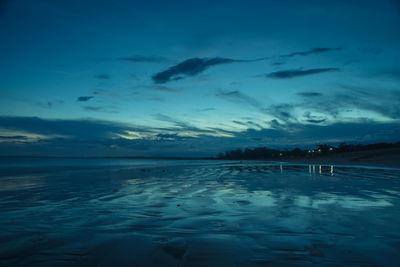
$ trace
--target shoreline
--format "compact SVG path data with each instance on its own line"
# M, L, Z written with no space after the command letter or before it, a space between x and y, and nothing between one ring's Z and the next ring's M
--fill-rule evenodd
M311 158L302 158L284 159L281 161L292 163L317 164L326 165L349 165L372 166L383 167L396 168L400 168L400 150L398 147L393 149L384 149L364 151L352 152L346 152L330 155L322 156Z
M308 158L308 157L289 158L257 159L236 159L222 158L200 157L199 158L193 157L189 158L181 157L63 157L49 156L45 157L21 156L0 156L0 159L19 159L27 158L50 159L87 159L91 160L106 159L128 159L161 160L192 161L199 161L203 160L214 161L257 161L280 162L304 164L333 165L343 165L379 167L400 168L400 148L388 148L384 149L379 149L359 151L345 152L317 156Z

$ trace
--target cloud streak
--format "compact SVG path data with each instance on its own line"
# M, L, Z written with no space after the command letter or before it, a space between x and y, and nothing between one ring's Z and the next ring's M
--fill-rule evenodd
M338 71L341 69L335 68L314 68L316 69L296 70L285 70L281 71L273 72L270 73L265 75L266 77L276 79L291 79L293 78L305 76L319 74L319 73L332 72Z
M83 107L85 110L92 111L100 111L104 109L103 107L99 106L85 106Z
M101 75L96 75L95 78L103 80L107 80L111 79L111 75L107 74L99 74Z
M162 63L169 62L170 60L164 57L156 56L152 56L134 55L136 56L124 57L119 58L119 60L131 62L140 63Z
M231 91L225 92L221 91L216 93L216 96L232 102L248 105L249 105L256 108L260 108L262 106L261 105L256 99L241 92L236 90L237 91Z
M299 92L301 93L297 93L297 95L308 98L313 98L323 96L323 94L318 92Z
M199 128L191 124L190 123L175 119L169 116L162 114L158 113L153 115L153 117L160 121L166 122L170 123L176 127L178 127L180 131L188 132L192 132L196 137L199 134L212 134L219 131Z
M179 93L183 92L183 89L181 88L169 87L170 86L160 85L139 85L131 88L131 89L136 90L144 89L145 90L151 90L160 92L173 93Z
M77 101L80 102L85 102L90 100L95 97L93 96L81 96L77 98Z
M343 49L341 47L331 48L323 48L319 47L321 48L315 48L305 51L294 52L289 54L279 56L282 58L288 58L298 56L305 56L315 54L319 54L334 51L339 51Z

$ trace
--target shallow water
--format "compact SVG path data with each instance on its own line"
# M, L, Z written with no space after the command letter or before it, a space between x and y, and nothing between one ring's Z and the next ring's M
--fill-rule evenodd
M254 162L198 161L146 161L134 160L88 163L83 160L76 162L53 162L47 164L41 160L38 168L34 168L35 164L0 163L0 266L61 266L151 266L261 266L265 265L306 266L311 264L344 266L399 266L400 258L400 170L336 166L300 165Z

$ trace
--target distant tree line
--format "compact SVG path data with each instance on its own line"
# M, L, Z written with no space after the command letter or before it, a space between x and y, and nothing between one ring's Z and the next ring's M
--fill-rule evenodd
M337 146L335 146L324 144L317 145L314 149L309 149L303 150L299 148L295 148L291 150L285 149L286 150L271 149L264 147L252 148L254 149L247 148L243 150L239 149L223 152L218 153L217 159L253 160L266 160L294 158L311 158L326 155L345 152L351 152L371 150L381 149L396 148L400 148L400 142L395 143L380 143L363 145L361 144L351 144L341 143Z

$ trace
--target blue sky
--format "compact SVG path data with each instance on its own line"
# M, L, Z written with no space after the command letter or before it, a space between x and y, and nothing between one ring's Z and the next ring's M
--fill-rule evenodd
M0 153L4 155L103 155L182 156L211 155L227 149L262 146L283 148L297 146L305 147L319 143L359 142L364 143L400 141L400 130L400 5L398 1L288 1L46 1L42 0L26 1L1 1L0 8L0 72Z

